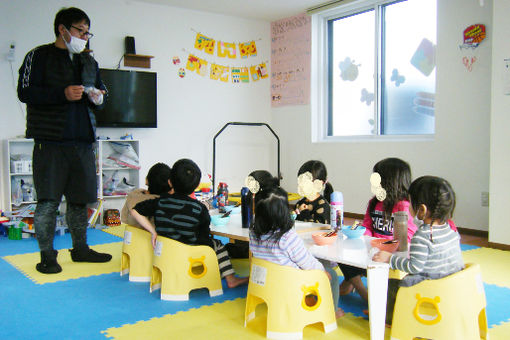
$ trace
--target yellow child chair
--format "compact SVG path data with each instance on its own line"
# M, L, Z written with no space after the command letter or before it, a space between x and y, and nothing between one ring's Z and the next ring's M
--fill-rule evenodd
M329 280L325 272L318 270L303 270L277 264L256 258L252 258L251 271L247 295L245 314L245 328L250 320L254 319L256 306L265 302L267 306L267 338L276 339L301 339L303 335L303 328L307 325L319 322L323 324L325 333L331 332L337 328L335 312ZM317 296L315 305L309 306L305 301L306 295L313 295Z
M161 288L161 300L184 301L189 300L189 292L194 289L207 288L211 297L223 294L222 286L218 263L216 254L212 248L208 246L198 245L193 246L184 244L166 237L158 236L156 240L156 247L154 250L152 271L150 288L150 292Z
M121 261L121 267L120 274L121 276L129 273L129 281L136 282L150 282L151 277L153 250L151 240L151 235L148 231L128 225L126 225L124 233L124 238Z
M488 327L486 313L486 299L479 264L466 264L466 269L438 280L425 280L414 286L408 287L402 287L398 290L393 317L393 323L391 331L391 340L399 340L419 338L434 339L488 339Z

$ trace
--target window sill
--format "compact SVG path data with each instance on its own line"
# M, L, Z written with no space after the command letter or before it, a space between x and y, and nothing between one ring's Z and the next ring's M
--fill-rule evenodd
M434 141L434 135L378 135L376 136L369 135L365 136L331 136L319 138L311 143L358 143L383 142L430 142Z

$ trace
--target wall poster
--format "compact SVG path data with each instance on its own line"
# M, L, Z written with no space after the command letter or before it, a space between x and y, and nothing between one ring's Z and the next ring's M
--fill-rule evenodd
M311 18L304 13L296 16L276 21L271 23L271 102L273 107L288 105L308 104L310 100L310 75L311 53Z

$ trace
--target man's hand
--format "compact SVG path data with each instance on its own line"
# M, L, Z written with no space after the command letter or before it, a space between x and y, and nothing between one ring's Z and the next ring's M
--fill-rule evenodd
M68 101L76 101L81 99L84 91L84 87L81 85L71 85L67 87L66 87L64 93L65 91L65 96Z

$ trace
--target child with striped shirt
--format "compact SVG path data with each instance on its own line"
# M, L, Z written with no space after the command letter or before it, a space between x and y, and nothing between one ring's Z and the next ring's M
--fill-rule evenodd
M236 276L227 251L224 245L218 240L211 237L210 232L210 217L207 207L202 203L190 196L200 183L201 172L198 166L191 159L180 159L171 167L169 184L174 188L167 193L161 193L159 198L139 202L130 212L139 224L152 234L152 244L155 248L157 235L167 237L188 245L205 245L214 249L217 256L221 276L226 279L228 288L232 288L248 282L248 278L240 278ZM154 217L154 227L147 217Z
M265 260L282 265L288 266L305 270L325 270L330 280L332 288L333 300L335 307L338 305L338 277L335 271L320 263L306 248L303 241L297 234L293 227L294 223L290 215L287 192L278 186L277 187L262 191L256 194L255 220L254 224L250 231L250 250L253 256ZM344 312L341 308L337 308L335 312L337 318L343 316Z
M390 268L409 273L399 284L389 285L386 319L386 324L391 324L396 295L399 286L411 286L427 279L438 279L450 275L463 269L464 265L461 254L459 234L451 229L448 220L452 216L455 206L455 194L449 182L441 178L432 176L424 176L415 180L409 188L410 202L410 213L414 218L414 223L418 228L411 241L409 258L391 254L382 250L373 256L373 260L379 262L385 262L390 264Z

